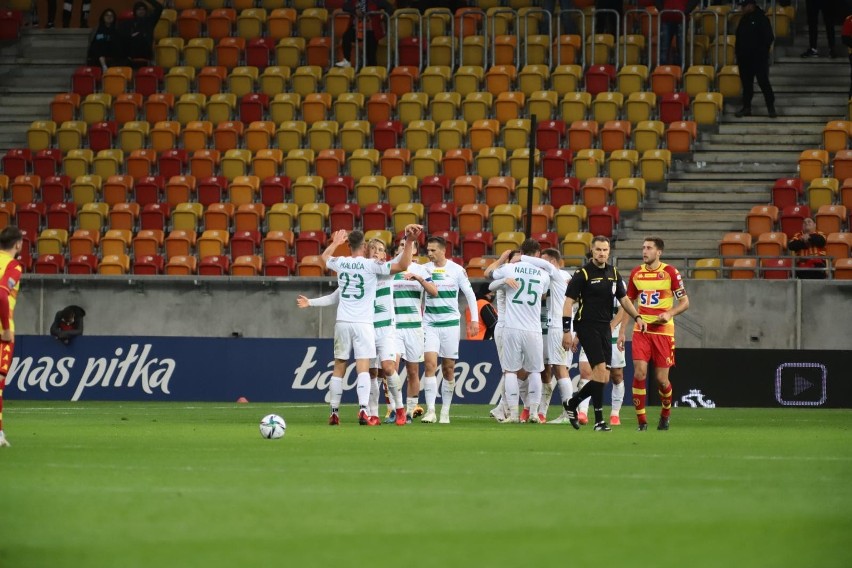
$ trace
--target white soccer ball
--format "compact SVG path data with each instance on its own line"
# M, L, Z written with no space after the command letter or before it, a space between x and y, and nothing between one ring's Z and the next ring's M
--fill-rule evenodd
M264 417L263 417L259 425L260 433L263 438L270 439L277 439L284 436L286 428L285 420L281 416L274 414L270 414Z

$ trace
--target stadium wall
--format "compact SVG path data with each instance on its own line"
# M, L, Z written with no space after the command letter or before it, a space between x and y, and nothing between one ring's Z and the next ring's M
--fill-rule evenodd
M77 338L68 346L45 336L19 336L4 395L11 399L45 400L192 401L232 402L243 396L253 402L317 403L327 401L329 383L333 368L333 342L329 339L269 339L112 336ZM848 379L849 351L677 349L677 365L670 373L676 392L676 405L698 408L735 407L852 407L852 383ZM493 341L462 341L455 371L455 403L495 404L500 390L501 374ZM344 404L352 405L357 374L351 362L343 376ZM627 344L625 378L633 376L630 348ZM659 405L656 388L648 388L650 405ZM578 374L576 354L571 369L572 377Z
M315 297L332 292L335 284L331 279L222 278L105 276L94 278L28 274L23 282L15 317L18 335L47 335L55 313L66 305L77 304L86 309L85 332L87 336L151 336L166 337L327 338L333 335L334 308L315 308L300 310L296 307L296 295ZM687 313L677 318L677 345L682 348L849 350L852 340L852 284L832 281L688 280L686 284L691 306Z

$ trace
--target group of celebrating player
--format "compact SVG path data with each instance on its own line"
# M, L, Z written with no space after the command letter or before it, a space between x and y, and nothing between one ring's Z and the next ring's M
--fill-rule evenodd
M650 237L643 242L643 263L632 271L626 284L609 261L610 240L600 236L593 239L590 261L572 274L564 269L560 251L540 248L538 241L526 239L519 250L506 252L486 269L499 317L494 337L502 370L501 401L490 413L497 421L544 423L555 383L564 409L561 415L549 423L569 423L577 429L588 421L588 404L592 402L595 431L611 430L602 415L604 385L613 379L611 425L619 425L624 392L624 353L626 317L634 319L633 352L634 365L633 396L640 431L648 428L645 408L647 364L652 362L663 407L657 429L668 430L673 393L667 372L674 364L674 316L690 307L681 277L675 268L660 261L664 246L662 239ZM416 254L423 227L409 224L395 257L388 261L384 243L376 239L366 242L361 231L337 231L323 254L327 267L337 273L338 287L334 293L313 300L299 295L298 307L338 305L334 336L334 369L330 384L331 425L338 425L343 379L350 357L354 353L360 425L379 425L380 375L386 387L389 421L403 426L422 413L422 423L449 423L454 389L454 369L459 349L461 316L458 303L459 291L465 296L470 315L468 334L476 335L480 323L476 299L464 268L446 257L446 242L440 236L426 239L428 263L420 265ZM569 376L570 358L579 349L580 380L576 393ZM403 401L402 380L397 370L404 359L408 378L407 398ZM438 358L442 370L440 414L436 412ZM418 405L421 387L419 363L425 362L423 382L426 411ZM351 256L333 257L335 250L348 241Z

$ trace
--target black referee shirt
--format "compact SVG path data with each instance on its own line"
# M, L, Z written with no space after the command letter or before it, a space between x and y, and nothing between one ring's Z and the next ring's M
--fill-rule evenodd
M602 268L597 267L593 262L589 262L580 269L575 272L567 287L565 295L578 303L578 310L575 317L575 323L610 323L613 316L613 298L620 299L627 295L624 285L614 266L607 264Z

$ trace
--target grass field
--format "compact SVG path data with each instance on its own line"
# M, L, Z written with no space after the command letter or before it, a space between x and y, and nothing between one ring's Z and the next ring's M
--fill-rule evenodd
M849 567L852 561L848 540L852 525L852 411L800 410L674 409L671 431L636 433L632 417L611 433L576 432L567 425L500 425L488 419L485 406L456 406L452 425L357 427L351 405L340 428L326 426L326 406L147 403L55 403L7 401L3 418L12 448L0 450L0 568L75 567L256 566L273 562L283 567L522 567L587 566L602 567ZM260 437L256 422L270 411L283 415L289 424L285 438L271 442Z

